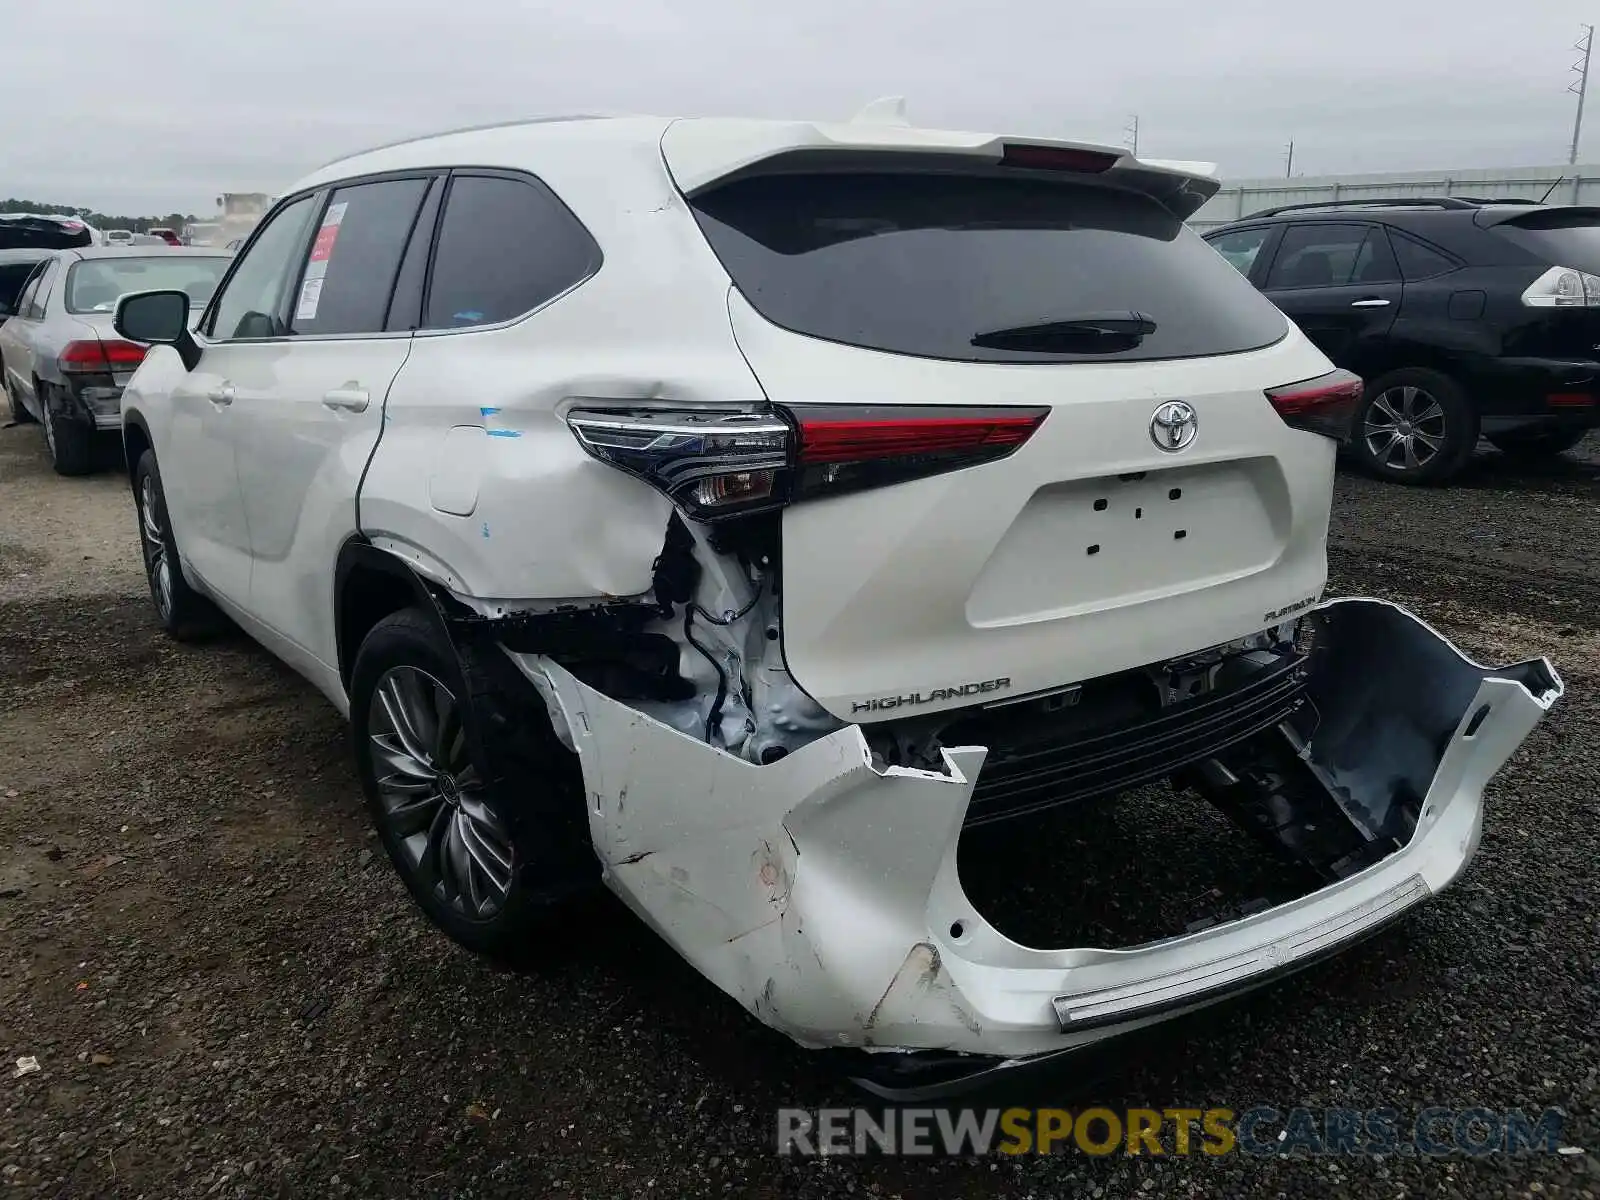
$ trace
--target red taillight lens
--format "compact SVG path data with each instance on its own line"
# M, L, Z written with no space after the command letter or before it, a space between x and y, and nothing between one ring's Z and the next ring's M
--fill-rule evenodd
M1030 437L1049 412L1043 408L868 408L844 406L799 406L779 412L600 408L570 410L566 420L584 449L598 459L653 484L697 519L709 521L767 510L792 501L896 483L1005 458Z
M1118 161L1118 155L1074 148L1017 144L1006 144L1003 149L1001 165L1035 169L1098 173L1108 170Z
M1287 424L1295 428L1329 437L1342 443L1349 440L1353 420L1362 399L1364 384L1360 378L1349 371L1337 370L1322 376L1269 389L1264 393L1272 406Z
M799 431L798 471L794 486L795 498L837 493L885 485L947 472L1007 457L1030 438L1049 412L1044 408L862 408L827 406L790 407Z
M1587 393L1570 392L1568 393L1551 393L1546 396L1546 405L1553 408L1587 408L1596 406L1596 399L1594 395Z
M140 365L148 349L139 344L118 339L102 340L93 339L69 341L58 355L58 364L64 372L104 372L118 370L129 370Z

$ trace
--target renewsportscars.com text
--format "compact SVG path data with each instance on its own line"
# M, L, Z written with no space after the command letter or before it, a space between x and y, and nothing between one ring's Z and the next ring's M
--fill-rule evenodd
M1242 1110L1216 1108L958 1109L779 1109L777 1116L777 1151L786 1155L960 1155L1081 1153L1091 1155L1345 1155L1482 1155L1572 1152L1561 1141L1564 1113L1552 1108L1531 1116L1519 1109L1428 1108L1409 1115L1392 1108L1356 1109L1257 1106Z

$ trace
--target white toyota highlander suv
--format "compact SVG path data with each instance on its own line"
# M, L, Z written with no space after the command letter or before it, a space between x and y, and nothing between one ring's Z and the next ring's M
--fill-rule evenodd
M182 292L123 297L118 332L152 347L122 399L123 430L155 608L172 635L199 633L221 610L348 713L360 776L386 851L429 917L460 943L490 954L536 949L565 900L600 879L725 993L806 1048L846 1048L856 1076L887 1094L916 1095L1073 1051L1262 983L1368 934L1455 879L1477 847L1483 787L1562 691L1546 660L1486 670L1391 604L1321 598L1335 451L1361 390L1182 222L1218 188L1205 164L1151 162L1102 146L915 128L883 114L840 125L708 119L559 119L470 130L383 147L320 169L290 190L244 245L194 331ZM1170 779L1195 790L1305 873L1302 895L1138 946L1033 947L1007 936L965 892L955 864L963 830Z

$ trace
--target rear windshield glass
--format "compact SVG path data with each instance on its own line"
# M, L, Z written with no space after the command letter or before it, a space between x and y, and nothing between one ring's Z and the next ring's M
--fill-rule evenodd
M0 217L0 249L36 248L43 249L57 249L76 248L93 244L93 237L88 227L79 222L62 222L46 219Z
M1600 273L1600 220L1592 215L1555 210L1547 213L1532 213L1492 227L1496 233L1549 264Z
M209 300L224 270L231 260L225 257L165 256L85 260L73 266L67 277L66 307L73 313L113 312L120 296L134 292L176 289L188 293L192 305L202 305Z
M787 174L747 178L718 188L692 201L701 227L735 283L764 318L793 331L851 345L938 359L998 362L1145 360L1235 353L1267 346L1286 334L1286 319L1223 259L1153 199L1083 183L922 174Z

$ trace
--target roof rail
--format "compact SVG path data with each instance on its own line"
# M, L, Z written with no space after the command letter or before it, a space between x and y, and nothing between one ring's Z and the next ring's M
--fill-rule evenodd
M532 125L574 122L602 119L598 114L565 114L519 118L458 127L418 134L373 146L366 147L343 154L318 166L318 171L351 158L383 150L392 149L439 137Z
M1479 208L1485 201L1456 197L1392 197L1388 198L1361 198L1301 203L1273 207L1250 214L1246 219L1265 217L1293 211L1304 211L1334 209L1349 207L1428 207L1455 210L1467 210Z

